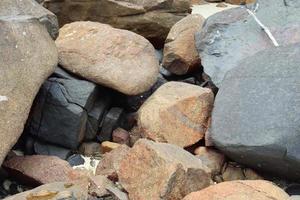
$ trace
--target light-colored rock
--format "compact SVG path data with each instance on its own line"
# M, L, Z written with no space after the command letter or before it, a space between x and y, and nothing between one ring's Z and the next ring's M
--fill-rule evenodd
M201 28L205 19L200 15L196 14L192 14L184 18L175 24L171 29L166 40L164 48L164 54L163 61L162 65L169 71L173 73L178 75L182 75L192 71L200 67L200 58L195 45L195 41L194 36L197 31Z
M106 153L111 151L121 146L121 144L116 143L108 141L105 141L101 143L101 151L102 153Z
M186 196L183 200L200 200L198 199L205 200L288 200L289 196L283 190L272 183L267 181L263 181L259 180L260 181L236 181L226 182L211 186L198 192L194 192Z
M0 3L0 83L0 144L0 165L8 152L18 139L22 132L30 110L33 100L37 93L41 85L44 81L54 70L57 64L57 51L53 41L43 24L39 22L42 17L46 23L48 12L42 14L43 10L39 4L31 0L18 1L16 0L1 0ZM34 16L36 11L39 16Z
M67 161L66 161L54 156L35 155L31 156L18 156L14 157L7 161L3 162L3 167L10 173L11 177L15 177L17 179L30 185L35 185L33 186L44 184L55 182L65 182L75 180L85 176L85 174L73 169L72 168Z
M61 25L76 21L85 21L89 20L109 24L115 27L132 31L147 38L155 45L162 46L167 35L171 27L178 21L188 14L190 10L190 0L178 0L174 1L166 0L99 0L96 1L92 0L77 1L69 0L60 1L54 0L48 0L44 2L44 6L56 14Z
M204 137L204 134L207 128L208 119L209 119L213 105L214 96L211 90L209 89L186 83L178 82L168 82L160 87L141 107L138 112L138 125L143 137L148 138L155 141L175 144L181 147L186 147L194 144Z
M226 3L234 4L238 5L243 4L249 4L254 3L257 1L255 0L225 0Z
M194 5L192 8L192 14L198 14L204 17L204 18L208 18L210 16L222 11L233 8L237 7L237 5L226 4L226 7L220 7L219 8L218 3L207 3L209 4L198 5Z
M119 180L121 184L128 193L130 199L135 200L142 199L161 200L159 199L170 200L177 200L181 199L190 192L199 190L211 184L210 174L210 170L198 159L191 154L180 148L172 144L158 143L144 139L139 139L132 148L125 158L121 161L119 171Z
M60 34L56 42L59 53L59 62L62 67L74 73L98 84L112 88L128 95L135 95L148 90L156 81L158 75L159 67L158 61L156 57L154 48L146 39L132 32L113 28L108 25L95 22L76 22L66 25L60 29Z

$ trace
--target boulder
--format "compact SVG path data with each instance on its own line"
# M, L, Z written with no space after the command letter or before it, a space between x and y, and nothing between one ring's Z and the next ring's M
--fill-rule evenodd
M33 1L26 0L22 1L12 0L0 0L0 65L0 130L0 165L8 152L18 139L22 132L30 110L33 101L41 85L44 81L54 70L57 63L57 51L55 45L46 28L41 24L39 20L46 20L49 12Z
M195 70L195 69L200 68L200 59L198 53L196 49L194 36L197 30L201 28L205 19L201 15L193 14L184 18L175 24L171 29L167 37L166 42L164 48L164 54L162 66L172 73L179 75L183 75Z
M29 185L36 186L49 183L55 182L66 181L66 182L74 180L81 178L82 174L77 171L72 169L68 162L54 156L35 155L31 156L17 156L12 158L8 160L3 163L3 167L9 172L10 176L15 178Z
M283 190L272 183L267 181L229 181L231 182L226 182L211 186L198 192L194 192L186 196L183 200L199 200L197 199L206 200L250 200L248 199L255 200L288 200L289 195L283 191Z
M300 179L300 162L299 151L300 142L298 139L300 135L299 127L300 121L299 101L300 95L298 86L300 83L299 79L300 73L299 63L300 59L300 43L293 45L262 51L246 59L237 67L228 72L217 95L214 110L212 116L211 138L214 144L229 157L239 163L242 163L257 169L274 173L289 178L296 179Z
M126 157L124 157L120 164L119 171L119 180L121 184L128 193L129 195L129 199L135 200L140 199L145 199L158 200L162 199L169 200L179 200L191 192L199 190L210 185L211 181L210 176L210 170L198 159L181 148L171 144L157 143L144 139L140 139L135 144Z
M32 107L31 116L27 124L28 130L30 134L47 142L71 149L76 149L86 136L89 139L95 139L99 125L106 110L110 102L109 92L105 89L85 80L81 80L76 78L59 68L57 68L55 72L42 86L35 100L34 106Z
M208 118L210 117L214 99L214 95L210 89L204 88L190 84L179 82L168 82L160 87L141 107L138 112L138 125L143 137L160 142L163 142L175 144L181 147L186 147L194 144L204 137L204 134L207 128Z
M95 1L91 0L81 1L75 1L65 0L61 1L49 0L44 2L44 6L55 13L58 17L59 21L61 25L76 21L95 21L112 25L113 27L130 30L149 39L152 43L158 46L162 46L167 35L171 27L178 21L188 14L190 7L190 0L178 0L174 1L166 0L149 0L145 1L135 0L101 0Z
M219 87L226 73L231 69L238 66L240 61L260 51L274 47L274 45L263 30L254 19L251 15L249 15L246 9L240 7L220 12L208 18L203 26L196 35L196 44L205 73L209 75L214 83ZM279 45L285 45L300 42L300 1L284 0L258 0L258 8L256 14L257 18L267 27L268 27L276 40L278 41Z
M158 75L159 67L158 61L156 57L154 48L146 39L132 32L113 28L108 25L95 22L75 22L67 25L60 29L60 34L56 42L59 53L59 62L62 67L78 75L96 83L102 85L112 88L128 95L135 95L147 91L156 81Z

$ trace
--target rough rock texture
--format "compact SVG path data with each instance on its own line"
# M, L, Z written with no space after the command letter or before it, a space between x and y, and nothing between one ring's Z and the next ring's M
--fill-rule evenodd
M270 182L266 181L232 181L230 182L226 182L211 186L198 192L194 192L186 196L183 200L222 200L262 200L288 200L289 196L281 189L275 185Z
M225 0L226 3L234 4L238 5L243 4L249 4L254 3L257 1L255 0Z
M32 156L18 156L14 157L3 163L3 167L8 170L11 176L29 185L37 185L63 181L70 181L81 177L80 173L72 169L69 163L57 157L53 156L34 155Z
M57 51L55 45L46 28L37 20L42 19L46 20L48 13L35 2L26 0L22 1L10 0L0 0L0 84L0 142L0 165L7 153L15 143L23 131L24 125L26 121L34 98L44 80L53 72L57 63ZM38 13L38 16L32 13Z
M85 80L81 80L74 77L59 68L57 68L55 72L42 86L35 100L30 119L27 124L29 133L47 142L75 150L85 137L88 139L95 139L99 125L108 106L110 97L109 92L105 89Z
M80 1L64 0L61 1L52 0L44 2L44 6L55 13L58 17L61 26L62 25L75 21L96 21L109 24L117 28L130 30L149 39L154 44L162 46L167 35L171 27L178 21L188 14L190 7L190 0L178 0L174 1L168 0L149 0L145 1L137 0L99 0L95 1L91 0Z
M194 36L197 30L201 28L205 19L200 15L196 14L192 14L184 18L175 24L171 29L166 40L164 48L163 67L173 73L178 75L182 75L192 71L200 67L200 60L195 44L195 40Z
M210 76L215 84L219 87L224 77L226 72L235 67L238 66L239 61L262 50L274 47L273 44L266 34L244 8L235 8L218 13L208 18L201 30L196 35L196 45L199 52L204 71ZM280 45L285 45L300 42L300 1L284 0L259 0L259 6L256 14L263 24L269 28Z
M300 143L299 139L300 135L299 127L300 121L299 101L300 95L299 91L300 79L299 81L300 71L299 65L300 57L300 43L286 47L282 47L259 52L255 55L244 60L239 67L232 69L226 76L217 96L212 117L212 124L211 137L216 146L231 158L240 163L246 164L255 168L265 170L280 175L294 179L300 179L300 164L299 149Z
M138 126L142 133L143 137L160 142L163 142L175 144L181 147L185 147L194 144L203 138L205 132L207 127L208 118L210 117L214 99L214 96L210 89L204 88L190 84L179 82L168 82L160 87L141 107L138 112Z
M196 191L208 186L211 182L209 169L198 159L191 154L176 146L171 144L157 143L144 139L140 139L129 152L125 158L121 161L119 171L119 180L121 184L129 194L129 199L135 200L140 199L145 199L158 200L162 199L167 200L180 200L186 195L193 191Z
M60 34L56 42L59 53L59 63L66 69L91 81L114 89L129 95L135 95L144 92L149 89L156 81L158 74L159 67L153 46L144 38L132 32L113 28L108 25L95 22L75 22L64 26L60 30Z

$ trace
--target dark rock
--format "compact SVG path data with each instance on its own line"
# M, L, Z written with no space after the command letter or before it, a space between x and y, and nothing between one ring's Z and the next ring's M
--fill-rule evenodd
M204 68L205 73L209 75L214 83L219 87L226 73L231 69L239 65L238 63L243 59L256 53L262 50L274 47L274 45L254 19L253 17L249 15L245 8L234 8L215 14L207 19L202 29L196 35L196 45L200 55L202 64ZM295 43L300 41L300 14L299 1L273 0L258 0L258 9L256 15L264 25L268 27L280 45L285 45Z
M74 155L70 156L67 160L72 167L74 166L78 166L84 164L85 162L85 161L80 154L72 154Z
M220 149L228 156L239 163L245 164L254 168L270 172L291 179L300 179L300 133L299 129L300 119L299 101L300 97L300 70L299 66L300 56L300 43L293 45L259 52L253 56L246 59L237 67L228 72L224 80L216 98L212 119L211 137L215 145Z
M119 127L120 123L122 123L122 119L124 112L122 108L116 107L114 107L109 110L109 111L105 116L102 122L101 123L101 129L99 134L98 137L97 137L100 142L107 141L111 141L112 137L112 133L115 128Z
M96 135L100 121L108 106L109 102L109 95L105 90L90 82L73 77L57 67L56 72L44 83L35 101L35 103L32 109L31 117L28 123L28 127L29 133L45 141L75 150L85 137L88 139L93 139Z
M72 153L70 149L67 149L59 146L53 145L40 141L36 140L34 143L34 152L39 155L43 155L56 156L64 160L66 160L71 154Z
M95 142L84 142L86 143L82 143L79 149L80 153L86 156L96 156L102 153L101 152L100 144Z

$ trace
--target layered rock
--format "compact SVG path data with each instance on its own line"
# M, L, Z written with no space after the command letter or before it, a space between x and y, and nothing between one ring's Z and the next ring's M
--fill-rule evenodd
M85 21L89 20L109 24L117 28L130 30L145 37L158 46L162 46L167 35L170 29L174 24L185 16L186 16L190 9L190 0L178 0L174 1L166 0L149 0L145 1L133 0L102 0L94 1L90 0L84 1L75 1L67 0L59 1L52 0L44 2L44 6L55 13L58 17L59 21L61 25L76 21Z
M226 182L211 186L198 192L194 192L186 196L183 200L199 200L197 199L206 200L217 200L221 199L232 200L249 200L247 199L256 200L286 200L290 197L283 190L270 182L266 181L232 181L230 182Z
M171 200L179 200L192 191L196 191L208 186L211 182L209 169L198 159L189 153L174 145L161 143L157 143L144 139L140 139L129 152L125 158L121 161L119 169L119 181L129 194L129 198L133 200L140 199L148 199L157 200L162 199Z
M217 86L220 86L225 74L231 69L238 66L241 60L263 50L274 47L274 45L262 29L245 8L235 8L218 13L208 18L205 24L202 28L196 35L196 44L204 70L212 79ZM280 45L285 45L300 42L300 1L270 0L258 0L257 17L265 26L269 28L274 37Z
M216 98L214 110L212 116L212 122L211 137L215 145L231 158L240 163L243 163L258 169L274 173L292 179L298 179L300 176L299 139L300 133L298 128L300 123L299 114L299 81L300 71L299 67L300 53L300 43L285 47L281 47L259 52L253 56L246 59L237 67L231 70L226 76Z
M54 70L57 63L57 50L50 34L55 35L56 24L50 23L56 21L52 14L53 20L48 20L51 14L34 1L28 0L21 1L13 0L4 0L0 2L0 24L1 28L0 33L0 111L0 165L7 153L18 139L22 132L26 121L34 98L43 82ZM48 32L44 25L40 21L47 22L48 28L51 27Z
M147 91L156 81L158 74L159 67L153 46L144 38L132 32L113 28L111 26L94 22L75 22L64 26L60 31L60 35L56 41L59 53L59 62L62 67L78 75L96 83L102 85L112 88L128 95L135 95Z
M138 125L143 137L160 142L163 142L175 144L181 147L186 147L196 143L201 139L202 139L207 128L208 119L210 116L214 100L214 96L211 90L190 84L179 82L168 82L160 87L142 106L138 112Z
M162 66L172 73L179 75L182 75L192 71L200 67L200 60L195 44L195 40L194 36L196 32L201 28L205 19L201 15L193 14L184 18L175 24L171 29L167 37L166 42L164 48L164 54Z

